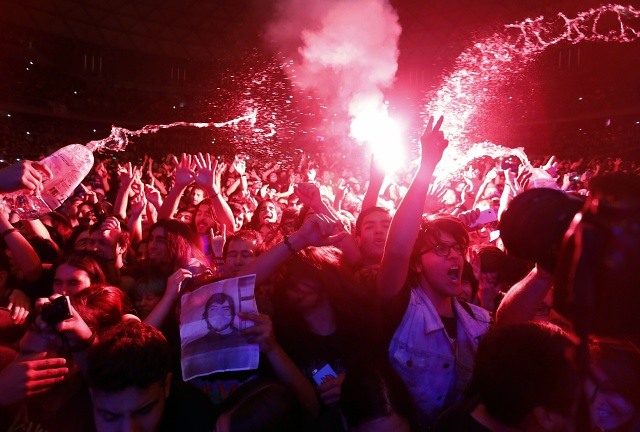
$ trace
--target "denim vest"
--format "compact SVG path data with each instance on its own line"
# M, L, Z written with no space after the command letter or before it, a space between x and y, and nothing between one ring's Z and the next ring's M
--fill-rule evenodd
M442 411L463 398L471 380L475 357L479 341L487 331L491 321L489 312L474 305L468 305L475 316L474 317L454 299L454 307L457 318L457 339L452 341L446 334L443 323L428 297L420 288L412 288L409 303L401 322L394 334L389 347L389 357L392 366L404 382L419 411L419 423L430 427Z

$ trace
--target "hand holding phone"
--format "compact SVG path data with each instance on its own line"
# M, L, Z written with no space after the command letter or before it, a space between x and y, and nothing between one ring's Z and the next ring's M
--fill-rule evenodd
M476 228L481 225L497 221L497 216L496 211L492 208L480 211L478 216L474 223L469 224L469 228Z
M315 381L317 385L322 385L324 378L329 377L337 377L337 374L332 368L329 364L325 364L322 368L318 369L314 369L312 372L312 377L314 381Z
M73 317L70 311L68 296L60 296L49 302L43 305L40 314L42 320L50 326L53 327L57 324L65 320Z

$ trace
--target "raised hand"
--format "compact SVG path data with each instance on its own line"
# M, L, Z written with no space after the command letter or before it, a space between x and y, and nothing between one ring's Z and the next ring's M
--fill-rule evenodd
M486 173L484 178L483 181L486 184L492 181L498 177L498 169L494 167L495 168L492 168Z
M222 231L220 236L216 236L213 228L210 229L210 239L211 249L214 257L219 258L223 258L223 251L226 240L226 225L222 223Z
M196 183L208 189L214 188L215 184L215 171L219 162L208 153L205 154L199 153L195 158L196 168L197 168L194 179Z
M83 184L84 194L83 200L86 202L90 203L95 204L99 202L97 195L93 190L87 189Z
M194 156L183 153L179 162L174 155L173 160L176 166L175 171L175 183L176 187L185 187L192 183L194 180L196 164L194 160Z
M532 176L532 172L530 168L523 165L521 165L520 171L516 179L515 183L519 190L526 190L530 180Z
M341 202L344 197L348 192L350 187L348 182L346 182L344 178L340 178L336 187L335 194L335 198L334 202Z
M504 172L505 180L505 184L508 186L516 193L520 190L519 189L516 182L517 174L513 171L509 169L505 169Z
M147 200L145 195L143 191L138 191L131 200L131 212L132 216L136 217L140 216L145 209L147 205Z
M102 223L100 227L101 232L102 231L111 230L115 230L119 231L121 230L121 226L119 220L114 216L108 216Z
M243 159L236 156L235 161L234 159L233 165L236 171L240 175L244 175L246 172L246 161Z
M296 244L294 246L296 250L300 250L308 246L323 246L332 245L344 239L349 233L345 231L342 223L326 215L314 214L307 218L299 230L292 234L291 238L291 242Z
M118 171L120 183L122 187L130 188L133 184L135 182L140 179L141 175L139 168L135 167L129 162L125 165L119 167Z
M556 178L558 177L557 168L558 164L559 164L556 160L556 158L553 154L544 166L540 167L545 170L551 177Z
M422 152L422 165L435 166L440 160L448 144L448 140L445 139L443 133L440 129L444 119L442 115L434 125L434 120L433 116L430 116L426 129L420 139Z
M154 162L153 158L150 157L148 161L148 167L147 172L149 176L149 177L153 178L153 162ZM144 165L143 163L143 167L144 169Z
M167 296L173 299L177 299L182 289L182 283L187 279L192 277L192 273L186 269L180 268L168 277L167 282L167 287L164 296L167 297Z
M458 219L463 223L468 230L472 227L476 229L480 228L480 226L476 226L476 222L480 214L480 209L474 209L463 212L458 215Z
M441 183L434 183L427 194L425 198L424 211L426 213L437 213L442 207L440 203L445 194L447 190L445 184Z
M16 163L0 170L0 192L11 192L23 189L39 192L42 188L42 182L54 176L48 167L40 163L27 160L24 160L19 163Z
M145 184L144 187L144 194L148 202L151 202L158 210L162 205L162 198L159 190L153 186L153 179L151 185Z
M313 208L317 205L322 203L321 198L320 190L317 184L313 183L300 183L295 186L294 191L296 195L302 203L307 205Z
M108 178L109 176L108 172L105 166L105 161L101 161L96 167L95 170L99 177L100 176L102 178Z

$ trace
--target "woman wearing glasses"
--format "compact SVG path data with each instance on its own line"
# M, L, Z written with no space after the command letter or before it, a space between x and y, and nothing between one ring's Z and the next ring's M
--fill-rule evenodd
M442 117L434 126L432 117L422 138L422 162L390 226L381 265L376 282L380 296L383 324L389 341L388 354L392 366L401 377L410 393L418 411L416 422L420 430L432 426L439 414L454 403L462 400L470 381L478 342L488 329L490 321L489 313L477 306L459 302L457 298L461 290L462 273L469 237L463 224L456 218L449 216L423 216L422 211L432 174L447 145L440 128Z

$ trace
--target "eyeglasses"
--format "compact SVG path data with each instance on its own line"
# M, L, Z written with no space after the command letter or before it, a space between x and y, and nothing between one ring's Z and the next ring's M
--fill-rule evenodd
M421 254L428 252L433 250L437 256L442 257L446 257L450 255L452 249L457 253L463 257L466 252L466 248L461 245L457 244L452 245L442 244L437 244L430 248L421 251Z

